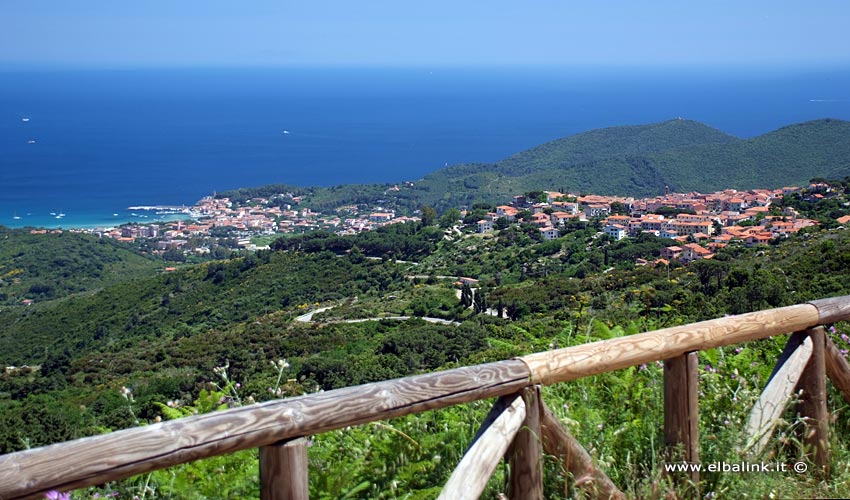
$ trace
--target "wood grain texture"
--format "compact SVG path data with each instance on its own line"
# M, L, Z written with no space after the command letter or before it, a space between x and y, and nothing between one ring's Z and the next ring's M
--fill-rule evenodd
M687 352L708 349L805 329L818 324L819 316L817 308L809 303L722 318L577 346L529 355L519 358L529 366L533 382L547 385L679 356Z
M308 464L307 453L307 441L304 437L286 442L263 446L259 450L260 488L260 500L309 500Z
M490 414L494 416L485 420L486 426L464 455L445 485L438 500L475 500L479 498L496 468L525 421L526 415L526 406L519 394L501 398Z
M806 336L796 332L789 340L778 363L777 368L751 411L746 428L746 432L749 437L745 451L749 451L758 456L763 452L783 411L787 406L805 367L812 353L812 341ZM790 347L794 347L790 354L785 357Z
M569 472L574 479L575 487L586 494L578 497L583 498L587 497L608 500L623 500L627 497L619 490L606 474L595 465L592 458L568 430L564 426L548 406L542 403L541 425L542 431L542 441L545 453L557 457L562 464L565 470Z
M358 386L258 404L130 429L6 455L0 457L0 498L6 500L20 498L38 498L51 489L66 490L99 484L199 459L272 444L283 440L454 405L514 393L529 385L529 373L525 364L517 360L509 360Z
M808 303L813 305L818 309L820 318L818 324L828 324L840 321L850 321L850 296L835 297L817 300Z
M846 402L850 403L850 364L845 357L835 345L829 336L825 336L825 365L826 373L832 383L839 391Z
M797 389L800 393L799 413L804 419L805 424L803 441L808 456L816 466L815 474L821 477L826 477L829 473L829 417L827 405L825 357L825 333L823 327L815 327L804 332L812 342L812 354L798 382Z
M667 450L667 461L671 463L699 463L699 437L698 424L699 418L698 385L698 353L691 352L664 362L664 437ZM699 471L689 471L685 477L690 481L690 496L698 497L696 488L700 479Z
M525 404L526 416L521 429L515 438L508 452L510 468L510 474L508 480L508 497L513 500L543 500L543 471L541 438L540 391L539 385L525 389L520 393Z

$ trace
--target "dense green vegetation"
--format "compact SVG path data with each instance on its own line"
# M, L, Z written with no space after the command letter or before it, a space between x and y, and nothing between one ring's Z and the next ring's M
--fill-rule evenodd
M153 270L161 266L161 262L141 255L129 247L108 238L98 238L94 236L67 232L43 234L32 234L27 230L12 230L0 226L0 306L17 304L26 299L37 301L49 300L64 297L70 294L99 288L122 281L149 274Z
M41 363L50 355L68 351L71 356L97 349L121 350L146 340L189 336L274 311L298 312L298 306L320 301L338 300L371 290L388 290L404 282L397 267L377 261L340 258L329 252L306 256L280 252L260 252L243 258L214 262L106 288L95 294L70 297L60 303L2 312L4 321L0 324L0 364Z
M437 243L442 237L442 231L433 227L425 227L415 224L394 224L354 236L340 236L322 231L316 231L292 237L281 238L274 241L272 248L276 250L297 250L309 253L328 251L340 254L351 253L353 257L364 256L405 260L418 260L430 254L436 249Z

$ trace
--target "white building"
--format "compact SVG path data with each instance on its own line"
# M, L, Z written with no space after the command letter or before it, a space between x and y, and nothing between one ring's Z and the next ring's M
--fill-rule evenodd
M623 226L619 224L608 224L604 230L605 234L612 237L616 240L621 240L627 237L627 229Z
M550 226L545 227L539 229L543 238L547 240L553 240L559 238L560 236L559 230Z

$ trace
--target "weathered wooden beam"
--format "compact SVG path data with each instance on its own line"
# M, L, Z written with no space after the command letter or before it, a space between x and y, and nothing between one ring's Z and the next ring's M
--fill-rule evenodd
M500 398L491 412L492 418L485 419L486 429L484 426L451 475L438 498L440 500L474 500L480 497L493 473L513 440L521 428L526 417L526 406L522 397L517 394Z
M526 416L521 429L508 450L510 469L508 485L508 495L511 500L543 500L543 471L541 438L540 391L539 386L522 389L521 396L525 404Z
M809 303L727 317L561 349L533 354L519 358L529 366L534 383L548 385L679 356L687 352L709 349L805 329L819 324L820 317L817 308Z
M803 441L807 454L817 467L816 473L822 477L829 474L829 417L827 407L825 356L825 329L821 326L804 331L812 343L812 353L798 383L797 388L800 393L800 402L799 411L805 422Z
M780 357L773 374L750 413L745 433L749 436L745 450L757 455L762 453L769 441L777 422L790 400L804 369L812 353L812 340L802 333L795 333L789 339Z
M252 405L130 429L0 456L0 498L7 500L19 498L39 498L52 489L64 491L103 483L199 459L272 444L283 440L454 405L514 393L529 385L529 373L525 364L516 359L380 382Z
M829 324L841 321L850 321L850 296L840 296L836 297L810 301L809 303L817 308L819 313L819 319L818 324Z
M259 447L260 486L260 500L309 500L308 462L307 455L307 441L303 437L286 442Z
M542 416L541 421L543 446L546 453L555 457L563 464L564 469L572 475L576 488L587 493L592 498L598 498L606 500L622 500L626 498L623 492L618 489L606 474L595 465L592 458L574 437L562 424L546 404L542 402Z
M850 364L845 357L835 345L830 336L825 336L825 365L826 373L832 383L839 391L847 403L850 403Z
M674 462L694 464L699 463L699 436L698 423L699 419L698 386L698 352L691 352L664 362L664 436L668 463ZM691 496L698 497L698 485L700 478L698 470L691 470L686 476L690 483Z

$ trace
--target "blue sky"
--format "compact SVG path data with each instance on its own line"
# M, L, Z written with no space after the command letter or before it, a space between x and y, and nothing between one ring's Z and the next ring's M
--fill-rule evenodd
M844 33L850 24L850 2L843 0L794 1L782 0L641 1L631 0L513 0L432 0L424 1L384 0L246 0L145 0L133 2L112 0L1 0L0 5L0 66L34 65L102 67L171 66L386 65L396 66L553 65L655 66L662 65L829 65L850 63L850 43Z

